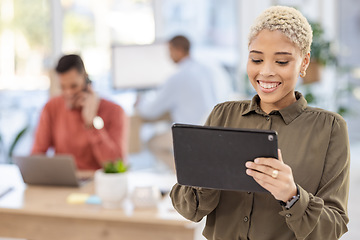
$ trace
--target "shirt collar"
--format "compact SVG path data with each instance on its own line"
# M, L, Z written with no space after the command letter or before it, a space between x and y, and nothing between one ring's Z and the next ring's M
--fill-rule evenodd
M251 112L255 112L255 111L260 109L260 107L259 103L260 99L258 95L255 95L252 99L250 104L246 110L242 113L243 116L249 114Z
M286 124L289 124L296 118L305 110L307 106L307 102L303 96L300 92L295 92L295 96L297 100L296 102L285 108L278 111L274 111L270 113L270 115L275 113L276 112L277 112L281 115L283 119ZM258 114L264 113L260 108L259 101L260 103L260 99L258 95L255 95L251 101L250 105L248 107L242 114L243 116L248 114L252 112L254 112Z
M181 60L178 62L178 66L180 66L180 67L184 65L185 65L192 60L190 56L186 56L188 57L185 57Z

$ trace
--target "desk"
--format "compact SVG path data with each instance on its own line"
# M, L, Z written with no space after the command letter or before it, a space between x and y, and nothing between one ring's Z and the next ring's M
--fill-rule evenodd
M187 221L175 212L165 213L161 211L161 206L167 203L160 203L158 208L148 209L136 209L130 212L123 209L117 209L113 210L105 209L98 205L70 205L66 203L67 196L71 193L93 193L93 183L89 183L80 188L53 187L35 186L26 186L22 181L18 168L12 165L0 165L0 185L11 184L15 187L13 191L0 198L0 237L26 238L33 240L77 240L81 239L92 240L133 240L151 239L162 240L181 240L192 239L199 234L201 226L197 224ZM129 173L129 183L133 179L137 178L136 173Z

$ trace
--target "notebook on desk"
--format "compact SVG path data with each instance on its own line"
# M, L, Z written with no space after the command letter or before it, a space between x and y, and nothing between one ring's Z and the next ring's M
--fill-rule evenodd
M277 153L277 133L274 131L250 129L238 129L178 124L174 124L172 128L176 171L178 183L182 185L193 186L216 189L256 192L268 192L251 177L247 175L245 165L246 161L252 161L258 157L269 157L278 158Z
M77 169L75 164L74 159L71 155L56 155L51 157L44 155L34 155L30 156L17 156L13 157L14 162L19 168L22 176L25 183L29 184L38 185L68 186L73 187L78 187L82 185L90 180L90 178L78 178L76 173Z

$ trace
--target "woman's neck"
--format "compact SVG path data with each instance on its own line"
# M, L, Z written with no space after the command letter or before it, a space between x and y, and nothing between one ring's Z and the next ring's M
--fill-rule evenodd
M295 94L295 92L292 92L280 100L276 102L265 102L260 99L260 108L267 114L271 113L270 112L283 109L289 106L297 101Z

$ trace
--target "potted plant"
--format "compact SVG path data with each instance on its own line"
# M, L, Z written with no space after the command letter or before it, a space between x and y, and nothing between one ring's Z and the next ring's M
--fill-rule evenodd
M319 103L317 94L313 93L311 82L312 84L321 80L321 74L324 66L329 65L335 66L336 74L337 78L342 75L349 72L350 68L339 64L336 52L334 50L332 42L325 39L324 35L324 31L320 23L314 22L310 22L313 32L313 41L311 47L311 57L309 66L305 77L303 77L304 91L304 96L308 103L315 105ZM352 94L352 86L350 86L343 88L343 84L338 84L338 86L335 90L335 101L337 106L335 111L341 115L349 114L349 109L343 105L338 105L339 100L345 96Z
M309 66L307 70L307 74L303 78L303 83L308 84L320 81L323 66L337 63L337 59L332 49L332 43L324 38L324 31L322 27L319 23L314 22L310 22L313 32L313 40L311 46L311 57Z
M120 159L114 162L109 162L105 164L103 169L100 169L95 172L95 193L101 198L103 207L106 208L116 208L120 207L122 200L126 197L128 188L128 183L127 176L128 166Z

